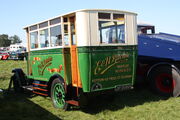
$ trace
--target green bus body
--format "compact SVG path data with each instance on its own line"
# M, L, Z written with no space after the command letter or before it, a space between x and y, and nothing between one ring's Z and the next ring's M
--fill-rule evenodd
M35 51L31 51L30 54L30 59L28 64L29 68L30 69L28 69L31 74L29 77L29 78L37 80L45 81L48 82L53 75L58 74L63 78L67 77L66 78L66 83L69 84L70 84L71 80L71 73L70 60L70 56L69 49L67 48L59 48L55 49L43 50ZM64 58L66 59L66 67L65 69ZM68 52L64 53L62 52L66 50ZM53 70L54 68L54 72Z
M129 85L133 85L134 82L136 66L137 46L104 46L98 47L94 46L94 47L90 46L92 47L78 47L78 61L80 75L80 79L82 83L82 88L84 92L89 92L115 88L119 86ZM30 52L30 62L31 66L32 74L28 77L32 79L48 82L53 75L58 74L64 79L66 80L66 84L69 85L72 83L70 60L71 59L70 55L69 48L58 48L54 49L33 51Z
M83 91L86 92L102 90L115 88L119 86L128 85L133 85L135 76L135 67L137 51L136 46L104 46L100 47L92 47L88 48L86 47L78 48L79 61L83 61L80 64L79 62L81 80L82 80Z
M135 13L125 11L102 9L88 9L86 10L81 10L73 12L60 16L38 23L23 28L26 30L28 43L28 58L27 62L28 70L27 76L28 85L32 86L32 90L35 94L39 94L45 96L51 96L54 106L58 108L63 108L70 104L78 106L81 104L81 96L93 95L89 93L97 93L105 91L120 91L132 89L134 84L136 71L137 47L137 31L136 18L137 14ZM20 73L22 70L16 70Z

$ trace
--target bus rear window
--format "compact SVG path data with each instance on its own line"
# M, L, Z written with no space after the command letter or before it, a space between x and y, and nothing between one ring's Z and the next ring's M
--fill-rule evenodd
M112 43L125 43L125 31L124 27L125 29L124 21L120 22L122 21L99 21L99 27L100 39L101 43L107 43L105 44Z
M101 19L110 19L111 18L111 14L109 13L98 13L98 18Z
M31 34L30 32L30 37L31 49L38 48L38 32L32 32Z
M113 19L116 20L120 20L124 21L124 14L113 14Z

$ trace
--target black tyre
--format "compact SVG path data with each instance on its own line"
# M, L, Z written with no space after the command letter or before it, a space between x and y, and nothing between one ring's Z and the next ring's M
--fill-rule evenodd
M69 105L70 104L66 103L65 98L66 95L64 86L64 82L63 82L58 78L57 78L53 80L51 87L51 97L53 104L55 108L60 108L66 110L68 110L69 106Z
M80 93L79 91L78 100L80 104L80 108L85 108L88 104L88 96L84 93L81 91Z
M180 93L180 75L175 69L170 66L159 66L161 67L157 67L153 69L152 70L149 75L148 77L149 83L150 81L150 85L152 89L152 90L159 94L163 96L169 97L172 96L177 97Z
M23 89L21 88L18 74L14 74L11 78L13 82L13 87L15 92L23 92Z

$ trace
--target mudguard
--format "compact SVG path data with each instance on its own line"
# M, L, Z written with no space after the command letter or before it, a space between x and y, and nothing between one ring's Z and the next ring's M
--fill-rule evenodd
M26 75L25 74L21 68L16 68L12 70L12 73L16 74L18 77L18 81L20 82L20 86L28 85L27 84Z
M27 84L27 78L25 74L22 69L18 68L15 69L14 70L13 68L12 73L15 73L11 76L11 80L10 81L8 90L10 90L13 83L14 90L17 92L22 92L23 90L22 86L28 85Z

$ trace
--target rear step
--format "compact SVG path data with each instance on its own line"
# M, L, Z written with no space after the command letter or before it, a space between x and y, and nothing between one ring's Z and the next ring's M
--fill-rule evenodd
M78 101L72 100L68 100L65 102L72 105L79 106L80 105Z

